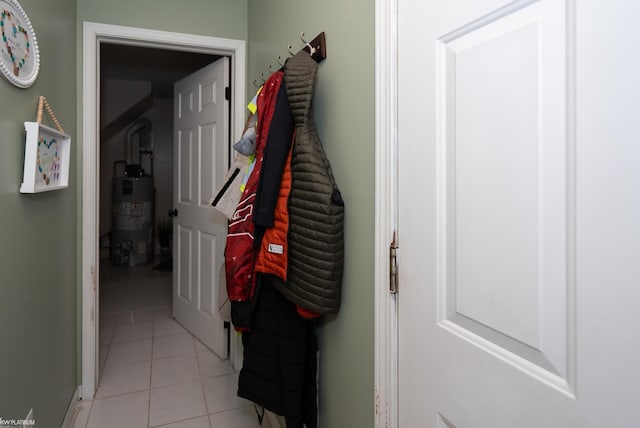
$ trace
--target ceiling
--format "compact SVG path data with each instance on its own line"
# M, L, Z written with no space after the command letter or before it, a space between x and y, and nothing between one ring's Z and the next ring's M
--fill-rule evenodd
M178 80L211 63L221 57L208 54L144 47L102 43L100 47L100 79L135 80L151 82L154 95L161 98L173 98L173 84Z

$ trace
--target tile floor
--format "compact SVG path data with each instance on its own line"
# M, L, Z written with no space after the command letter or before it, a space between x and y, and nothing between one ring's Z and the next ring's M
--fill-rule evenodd
M227 360L221 360L188 332L171 317L171 273L153 270L152 265L134 268L113 268L106 259L100 266L100 349L99 353L100 383L94 401L81 401L73 428L147 428L152 427L175 428L260 428L252 403L236 396L238 375ZM265 416L262 428L271 428Z

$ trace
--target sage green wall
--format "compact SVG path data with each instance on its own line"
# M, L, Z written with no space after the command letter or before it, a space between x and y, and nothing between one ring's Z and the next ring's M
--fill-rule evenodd
M270 0L249 2L249 45L248 92L254 89L252 83L262 71L267 75L269 64L277 68L276 56L286 57L289 43L296 52L302 47L299 37L301 30L309 40L322 31L326 32L327 58L319 67L314 100L314 107L319 133L346 205L345 242L345 265L342 306L338 315L321 322L318 331L320 351L320 419L322 427L372 427L374 423L374 250L374 40L374 2L370 0L326 0L321 2L306 0Z
M35 28L42 62L39 77L30 89L19 89L0 78L0 244L0 417L7 419L23 419L32 407L38 427L60 427L77 384L76 371L76 208L77 169L74 162L78 141L75 134L76 120L76 0L19 0ZM72 164L68 189L37 194L23 195L18 192L22 180L25 136L23 122L35 119L39 94L46 97L66 131L72 135L71 154Z
M247 36L247 0L191 0L187 1L165 0L78 0L78 22L81 29L83 21L87 21L176 32L246 40Z

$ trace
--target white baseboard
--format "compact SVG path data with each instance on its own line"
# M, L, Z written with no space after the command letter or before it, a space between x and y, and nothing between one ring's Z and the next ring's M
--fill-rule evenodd
M78 414L79 392L80 387L77 387L70 402L64 419L62 423L61 428L73 428L74 426L77 415Z

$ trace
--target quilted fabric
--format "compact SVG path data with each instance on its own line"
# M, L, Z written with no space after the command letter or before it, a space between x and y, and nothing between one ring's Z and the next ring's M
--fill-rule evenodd
M320 314L337 311L340 307L344 253L344 203L319 137L311 109L314 84L318 65L306 52L300 52L285 63L284 80L291 110L296 126L296 132L291 161L291 188L289 197L288 272L286 281L272 280L276 287L286 298L305 310Z

